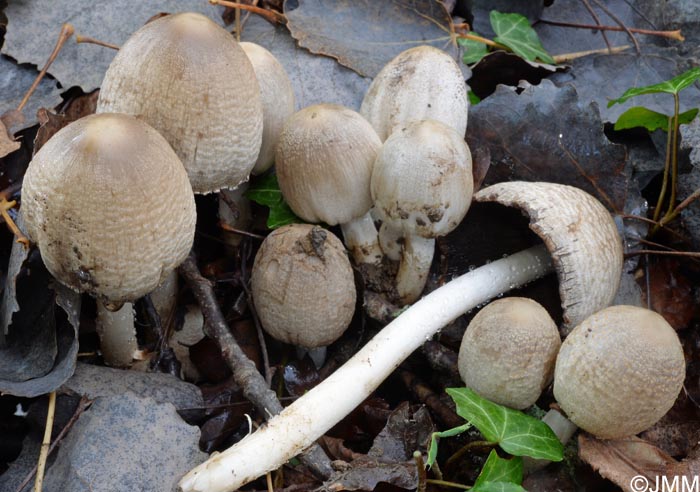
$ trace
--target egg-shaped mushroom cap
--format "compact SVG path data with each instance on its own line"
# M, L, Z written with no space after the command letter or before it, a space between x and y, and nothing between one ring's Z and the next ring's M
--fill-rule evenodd
M561 184L537 182L517 182L497 183L481 190L473 196L476 202L495 202L505 206L517 208L530 219L529 228L541 238L552 257L559 281L559 290L565 327L573 327L593 313L610 305L618 289L623 265L623 253L622 242L612 217L602 204L591 195L577 188Z
M535 403L543 390L552 380L555 361L561 342L557 326L544 308L537 302L527 298L511 297L494 301L479 311L468 326L461 343L458 361L460 375L465 384L483 397L497 403L517 409L524 409Z
M454 229L464 217L470 205L473 191L472 160L469 148L461 135L445 124L434 120L424 120L411 122L397 130L386 140L377 157L372 175L371 190L376 212L379 218L407 234L414 234L428 238L445 235Z
M161 133L171 145L184 164L195 192L206 193L234 187L247 180L260 150L263 127L263 113L259 87L250 61L233 37L225 30L203 15L195 13L182 13L163 17L147 24L133 34L122 46L110 65L104 78L97 105L97 113L127 113L143 119Z
M252 293L256 309L263 327L272 337L280 341L302 347L310 348L327 346L341 336L351 321L355 306L356 295L353 272L344 247L339 239L329 231L317 226L305 224L292 224L273 231L263 242L255 258L251 280Z
M395 130L414 120L434 119L446 124L452 128L463 137L466 133L468 110L467 90L464 77L458 65L452 57L443 51L431 46L419 46L400 53L385 66L374 79L365 96L361 106L360 112L373 126L382 140L386 140Z
M240 46L249 58L253 67L260 87L263 112L263 131L261 148L252 173L258 175L269 169L274 163L275 153L275 147L286 120L295 112L295 97L291 82L284 68L272 53L258 44L247 42L241 42Z
M116 303L132 301L152 291L185 259L193 243L196 214L193 192L182 164L170 146L156 130L138 119L122 114L102 114L84 117L60 130L39 150L30 163L23 181L21 209L29 238L38 245L44 262L51 274L68 287Z
M281 191L286 201L297 215L308 222L324 222L330 225L343 224L366 214L371 207L370 182L374 162L381 143L372 126L356 112L342 106L333 104L318 104L300 110L287 120L277 145L275 165Z
M658 314L649 310L632 306L613 306L592 315L575 328L563 343L556 363L554 383L554 396L571 421L581 428L601 438L621 438L642 432L657 422L673 405L682 387L685 375L685 360L681 344L673 328Z

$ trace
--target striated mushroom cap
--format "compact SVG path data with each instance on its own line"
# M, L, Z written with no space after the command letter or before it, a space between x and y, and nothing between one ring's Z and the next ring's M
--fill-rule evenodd
M292 224L273 231L263 242L256 256L252 272L252 293L258 315L265 330L274 338L285 343L308 348L327 346L340 337L350 323L354 312L356 295L353 272L344 247L340 240L330 232L320 227L307 224Z
M374 164L381 142L370 124L356 112L342 106L333 104L318 104L300 110L287 120L276 149L276 171L283 196L294 212L307 222L324 222L330 225L343 224L367 214L372 205L370 190L370 181Z
M143 26L124 43L107 70L100 92L97 113L125 113L138 116L159 131L171 145L184 164L195 192L206 193L236 186L247 179L257 159L262 137L263 113L259 87L250 61L233 37L225 30L203 15L194 13L181 13L160 18Z
M84 117L60 130L35 155L25 174L22 191L22 211L28 235L39 247L43 260L51 274L68 287L81 292L86 292L113 303L132 301L152 291L185 259L193 243L196 213L192 189L182 164L170 146L160 134L144 122L124 114L102 114Z
M402 52L389 62L377 75L370 86L361 106L360 113L372 124L382 141L386 140L394 131L412 121L428 119L437 120L451 127L464 138L466 132L468 108L467 90L463 74L454 59L443 51L431 46L419 46Z
M601 438L621 438L642 432L657 422L673 405L682 387L685 376L685 361L681 344L674 330L660 315L649 310L631 306L613 306L592 315L575 328L563 343L556 364L554 386L554 396L571 421L581 428Z
M460 375L465 384L483 397L500 404L517 409L524 409L535 403L543 390L552 380L555 362L561 343L559 332L556 325L545 309L538 303L528 298L511 297L493 301L476 314L468 326L461 343L458 361Z
M559 282L559 290L563 311L563 319L566 326L575 326L593 313L608 306L614 298L620 282L623 260L622 243L615 224L610 214L600 202L586 192L574 187L559 184L538 182L507 182L490 186L479 191L473 198L479 202L495 202L505 206L517 208L530 219L529 228L540 237L551 254Z
M295 98L293 88L286 71L273 54L263 47L257 44L248 42L241 42L240 46L248 57L253 67L260 87L263 112L263 127L262 142L259 155L252 171L253 174L261 174L274 164L275 152L275 147L286 120L295 112Z
M372 176L371 189L377 215L382 221L390 223L393 228L401 230L406 234L415 234L422 237L429 238L445 235L454 229L465 216L471 202L473 186L471 153L462 136L447 125L434 120L413 121L393 133L386 141L378 154Z

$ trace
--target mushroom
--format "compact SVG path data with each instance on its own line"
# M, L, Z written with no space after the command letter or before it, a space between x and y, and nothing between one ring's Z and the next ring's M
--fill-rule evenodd
M469 272L443 285L412 305L385 327L347 362L322 382L298 399L264 426L231 447L194 468L180 480L179 487L184 491L229 492L279 466L307 447L353 410L411 353L440 329L465 312L501 294L556 270L560 280L570 283L572 276L580 275L583 285L576 289L582 296L577 300L586 309L600 310L602 303L609 302L610 285L604 286L601 279L587 273L590 268L616 286L622 269L622 246L613 219L599 202L583 191L557 184L512 182L499 184L482 190L476 195L476 199L518 204L527 199L534 200L537 207L532 209L530 227L544 237L545 243L497 260ZM582 314L567 297L568 316ZM570 258L565 261L555 256L560 251ZM567 246L560 243L565 235L572 244ZM580 270L570 270L571 265L582 265ZM601 265L590 265L595 258ZM513 193L521 198L510 200ZM605 289L604 295L597 292L599 288Z
M546 310L538 303L530 299L518 297L509 297L492 302L477 313L466 329L459 351L458 365L460 376L467 386L483 397L497 403L517 409L524 409L535 403L542 391L552 380L555 361L561 342L559 332L556 325Z
M471 153L462 136L447 125L434 120L413 121L397 130L386 140L377 157L372 175L371 192L377 217L382 220L382 239L393 234L403 237L400 264L396 279L396 287L398 296L403 304L411 303L419 297L425 285L433 256L435 239L452 231L463 220L471 202L473 186ZM388 248L391 257L395 248Z
M467 128L468 105L467 90L463 74L455 60L443 51L431 46L419 46L402 52L389 62L374 79L365 96L361 106L360 112L374 127L382 141L386 140L394 131L412 121L430 119L439 121L451 127L463 137Z
M97 105L97 113L114 112L135 115L151 125L163 135L183 162L195 193L208 193L236 186L247 179L257 159L262 137L263 113L259 87L250 61L233 37L225 30L203 15L195 13L181 13L160 18L143 26L125 42L111 63L104 78Z
M182 164L170 146L160 134L144 122L124 114L102 114L84 117L60 130L36 153L25 174L22 190L22 212L29 238L37 244L47 268L58 281L75 290L92 294L113 310L154 290L186 257L193 243L196 215L193 192ZM133 322L130 331L120 338L133 338ZM121 313L129 317L130 308Z
M333 104L319 104L302 109L289 118L279 139L276 152L276 171L283 196L295 214L310 223L324 222L330 225L340 224L346 244L358 263L380 263L382 256L378 242L377 231L369 214L372 203L370 192L370 181L374 164L381 142L370 124L356 112L342 106Z
M646 430L663 417L673 405L682 387L685 376L685 361L682 347L675 331L660 315L647 309L631 306L613 306L593 314L575 328L564 341L557 359L554 380L554 396L568 418L579 427L601 438L612 439L630 436Z
M318 226L306 224L292 224L275 230L264 240L255 258L251 279L251 288L256 310L265 331L278 341L309 349L325 347L341 336L351 321L355 307L356 295L353 272L342 242L330 232Z

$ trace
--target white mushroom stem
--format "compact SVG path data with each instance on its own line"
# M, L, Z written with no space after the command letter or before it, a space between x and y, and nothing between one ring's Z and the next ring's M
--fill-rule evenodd
M542 419L552 430L562 444L565 446L579 428L577 426L556 409L550 409ZM547 466L551 461L543 459L535 459L527 457L524 460L524 470L526 474L531 474Z
M132 303L126 303L116 311L110 311L98 299L97 304L97 332L100 339L100 345L104 360L107 365L117 367L127 367L132 364L134 353L138 350L138 346L134 324L134 312Z
M230 448L193 469L180 480L179 487L184 492L230 492L280 466L306 448L347 415L366 398L416 349L443 327L467 311L502 293L541 277L554 270L545 246L538 246L491 263L465 274L437 289L409 308L383 329L360 351L328 378L289 406L265 425Z
M425 286L434 254L435 238L425 238L415 235L408 235L404 237L404 241L400 263L396 278L396 288L403 305L409 304L417 300L422 292Z
M355 263L380 264L383 254L379 244L378 233L371 216L368 211L366 214L347 223L341 224L341 228L346 246L353 256Z
M391 226L388 222L384 222L380 227L379 232L379 243L383 253L389 259L395 261L400 261L402 248L401 243L403 236L401 231Z

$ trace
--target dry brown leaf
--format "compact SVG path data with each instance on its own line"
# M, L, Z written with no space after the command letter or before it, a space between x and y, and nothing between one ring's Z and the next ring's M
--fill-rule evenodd
M5 156L16 150L20 148L20 143L13 140L11 136L9 135L6 127L1 118L0 121L0 158Z
M58 114L44 108L38 110L37 115L40 125L34 141L34 154L56 133L61 129L74 121L88 115L95 113L97 99L100 91L96 90L91 93L77 97L71 101L63 113Z

